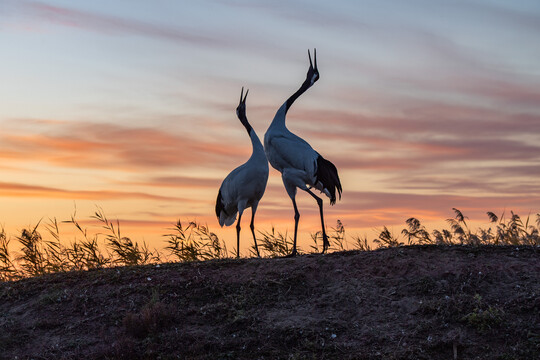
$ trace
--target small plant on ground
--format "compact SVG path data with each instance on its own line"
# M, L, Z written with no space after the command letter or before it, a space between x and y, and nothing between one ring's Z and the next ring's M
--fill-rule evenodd
M111 258L102 252L101 248L98 244L98 234L90 235L87 229L82 227L76 217L76 210L72 215L70 220L64 222L73 225L83 237L83 239L79 241L76 240L70 243L66 250L66 254L69 262L73 269L79 270L92 269L97 269L105 267L111 264Z
M432 244L433 241L429 233L426 229L425 226L421 225L420 221L413 217L406 220L406 225L407 223L408 228L402 230L401 234L402 233L407 239L408 246L415 243L422 244Z
M16 259L20 265L22 276L35 276L45 274L46 270L42 240L41 234L37 230L40 222L32 229L22 229L20 236L15 237L22 246L22 255L19 255Z
M364 237L357 235L353 237L353 245L354 249L362 251L372 251L373 249L366 235L362 236Z
M123 320L123 325L127 334L136 338L142 339L152 335L154 335L167 329L175 320L176 308L159 300L159 296L155 291L152 296L152 297L146 305L142 307L140 311L135 313L128 313Z
M199 224L195 222L189 222L187 226L183 226L179 219L172 230L175 232L166 235L168 238L167 243L169 244L164 248L169 251L171 255L181 262L210 260L211 259L228 258L228 253L225 242L220 240L216 234L210 231L207 226Z
M463 317L461 321L474 328L481 332L485 332L495 327L500 325L503 319L504 313L502 310L495 306L491 306L486 304L485 303L480 295L476 294L474 298L475 302L475 306L474 310Z
M377 239L372 240L379 245L379 248L384 247L394 247L403 246L404 244L403 242L399 241L399 237L394 235L385 225L383 229L380 233Z
M136 265L159 261L159 254L149 250L145 242L140 245L136 242L133 242L130 238L121 236L120 225L118 219L115 224L107 219L104 212L100 207L91 218L96 219L102 223L102 227L109 232L101 235L104 235L109 247L116 256L112 261L117 264L128 265Z
M0 281L4 281L11 280L15 279L17 274L15 267L11 259L11 254L9 250L9 244L10 240L7 237L4 228L0 226Z
M293 239L288 236L287 232L283 233L276 231L274 227L272 227L271 231L258 231L262 238L258 239L259 249L262 254L265 254L271 257L277 257L289 255L291 253L293 245ZM299 247L297 248L298 253L302 253Z
M345 228L342 222L338 219L336 223L336 227L332 227L328 230L327 237L328 235L329 246L328 251L343 251L348 250L348 246L345 235ZM322 235L322 231L318 231L310 236L315 244L311 246L312 250L317 253L322 251L322 245L318 245L323 243Z

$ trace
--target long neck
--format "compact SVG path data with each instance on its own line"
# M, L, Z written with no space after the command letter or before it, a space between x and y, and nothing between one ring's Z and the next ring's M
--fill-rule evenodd
M287 99L285 103L280 107L276 113L274 118L270 126L275 129L276 128L286 128L285 123L286 115L289 109L296 99L301 95L311 86L310 82L306 79L299 89Z
M246 129L250 138L252 145L253 152L251 157L261 157L259 156L265 157L265 154L263 146L260 141L254 130L249 123L247 118L245 114L239 114L239 119Z
M292 95L288 98L285 104L286 104L285 113L289 110L290 107L298 97L304 93L311 85L309 81L306 79L299 89Z
M247 131L249 136L252 129L251 125L250 125L246 115L245 112L241 112L237 114L240 121Z
M257 135L253 129L251 129L250 133L249 133L252 145L252 154L250 158L251 159L257 159L257 161L261 161L266 162L266 157L263 145Z

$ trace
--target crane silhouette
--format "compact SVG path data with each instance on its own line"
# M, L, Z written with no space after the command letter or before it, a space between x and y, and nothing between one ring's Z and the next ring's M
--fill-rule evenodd
M304 140L288 130L285 123L287 113L294 101L315 83L319 78L319 73L317 67L316 50L314 50L314 64L308 49L308 55L310 64L305 80L297 91L289 97L283 105L278 109L272 122L265 134L264 141L264 147L268 160L273 167L281 173L284 186L293 204L295 215L295 223L293 249L289 256L295 256L297 252L296 248L298 224L300 216L295 199L298 188L307 192L316 200L319 207L323 240L323 253L328 249L329 243L325 228L323 212L323 200L309 189L314 188L329 196L331 205L336 203L336 188L341 199L342 188L336 167L329 161L325 159Z
M218 193L215 210L221 227L232 225L236 219L236 215L238 212L238 219L236 227L237 233L237 257L239 257L241 220L244 210L250 207L252 208L252 214L250 226L253 237L255 249L258 257L260 256L254 230L254 220L258 204L265 191L269 172L269 168L264 149L257 135L249 123L246 114L246 100L249 90L247 90L244 98L242 88L240 102L236 110L237 115L240 121L246 129L251 140L252 146L252 154L248 161L235 169L224 179Z

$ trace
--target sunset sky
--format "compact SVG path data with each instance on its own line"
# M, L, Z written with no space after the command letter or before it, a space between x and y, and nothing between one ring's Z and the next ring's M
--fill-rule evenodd
M12 237L24 227L52 217L67 221L73 212L86 221L99 205L111 219L119 219L124 235L158 245L176 220L202 222L233 244L235 227L220 229L213 210L220 183L231 170L247 160L251 152L250 140L235 114L242 85L248 88L247 117L261 139L279 106L302 84L308 68L307 49L317 48L320 80L293 105L287 117L287 126L338 167L344 190L342 200L331 208L325 198L326 224L332 226L341 218L349 234L367 234L386 225L398 233L411 215L432 226L443 225L455 206L481 225L487 225L486 210L499 214L512 210L523 216L540 212L540 2L536 0L499 0L435 1L431 0L313 1L143 1L139 0L59 1L0 0L0 223ZM257 213L256 228L293 232L293 208L277 171L271 169L268 186ZM308 194L298 194L302 240L319 229L317 205ZM244 216L242 245L250 246L249 216Z

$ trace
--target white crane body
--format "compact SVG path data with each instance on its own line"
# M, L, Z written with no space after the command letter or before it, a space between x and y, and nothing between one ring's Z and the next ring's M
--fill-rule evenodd
M287 112L294 101L318 80L319 76L315 55L315 66L313 66L309 52L310 66L305 80L300 89L293 94L278 110L264 137L264 147L268 161L273 167L281 173L284 186L293 203L295 214L295 225L294 240L292 256L296 255L296 245L298 222L300 215L297 208L295 199L298 188L307 192L316 199L320 210L323 240L323 253L329 245L325 229L322 204L322 200L309 189L314 188L320 191L330 198L330 204L334 204L336 200L336 189L340 198L342 189L336 167L329 161L325 159L304 140L288 130L285 124Z
M237 232L237 257L239 257L240 237L240 223L243 212L248 208L252 208L252 216L250 226L254 241L256 253L259 254L254 228L254 218L259 202L264 194L268 178L269 168L263 146L254 130L248 122L245 112L245 101L248 90L243 100L243 87L237 111L238 117L246 129L250 138L252 146L252 154L248 161L233 170L227 176L223 181L218 192L215 210L220 226L230 226L235 222L238 214L238 219L236 228Z

